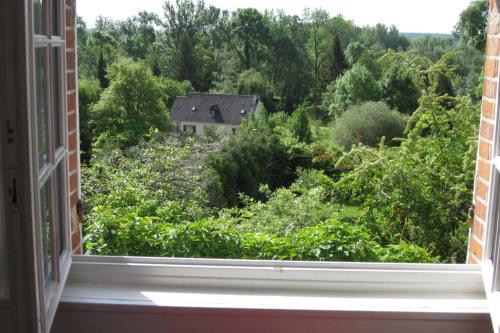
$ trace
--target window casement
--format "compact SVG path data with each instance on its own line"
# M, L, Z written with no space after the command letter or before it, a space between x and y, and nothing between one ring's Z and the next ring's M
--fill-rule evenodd
M8 0L0 5L1 11L15 13L4 23L9 29L1 35L6 44L12 40L14 47L7 47L1 57L16 58L14 70L7 73L12 86L5 91L12 102L6 106L1 123L8 132L7 142L2 144L6 158L2 161L5 198L3 202L7 227L8 252L10 279L11 301L18 314L13 325L20 332L49 332L70 267L71 255L69 239L70 218L68 184L68 167L66 94L65 6L65 0L30 0L18 1ZM25 318L37 318L32 321ZM13 54L7 54L9 49Z
M65 53L64 26L64 0L8 0L0 2L2 12L12 12L10 38L7 30L0 30L0 34L15 47L15 59L19 59L10 74L13 82L10 93L0 103L7 103L11 98L14 102L6 107L7 112L0 115L1 124L0 137L6 137L5 128L14 133L9 140L0 140L0 149L5 149L6 159L1 160L4 196L5 219L0 216L0 229L5 220L8 247L9 288L14 309L19 310L15 320L19 332L49 332L72 262L69 241L68 145L67 141ZM300 304L302 298L292 304L284 302L286 293L299 292L309 295L311 310L319 310L314 297L328 291L341 295L322 310L341 305L349 297L362 300L352 304L354 310L367 300L372 300L370 311L381 311L379 301L392 294L385 311L398 313L404 300L408 301L408 311L427 313L439 308L439 296L448 297L446 305L457 303L455 295L460 295L466 300L459 305L471 315L483 314L482 299L483 292L476 266L354 263L313 263L203 259L76 257L65 298L78 302L86 297L89 302L100 298L103 304L118 303L117 295L127 297L126 290L152 305L160 306L155 297L172 302L173 287L191 290L194 298L204 290L221 290L220 295L226 295L230 305L238 306L246 291L249 302L261 302L252 292L260 288L265 299L270 291L277 292L276 299L282 300L276 307L289 309ZM493 291L498 291L499 269L494 268ZM492 231L491 247L498 242L498 231ZM183 130L196 133L196 126L183 125ZM498 248L490 258L498 266ZM8 58L6 48L0 51L0 60ZM235 293L228 296L228 288L235 287ZM7 81L8 76L0 76L0 82ZM215 296L206 303L217 303ZM106 289L117 289L106 295ZM196 299L193 304L201 304L201 299ZM14 38L26 40L14 43ZM273 289L268 288L271 281Z

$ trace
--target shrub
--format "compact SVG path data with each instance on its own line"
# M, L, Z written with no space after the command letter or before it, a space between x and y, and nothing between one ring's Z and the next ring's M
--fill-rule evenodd
M405 121L403 115L395 110L391 110L384 102L368 102L358 106L352 107L339 118L335 123L332 131L334 142L348 150L352 145L360 143L370 146L376 146L384 136L387 143L391 144L391 139L402 136L405 128Z

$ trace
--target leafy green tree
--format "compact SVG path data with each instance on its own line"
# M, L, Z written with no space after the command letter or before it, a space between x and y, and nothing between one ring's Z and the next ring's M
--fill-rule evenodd
M184 81L180 82L172 79L161 77L159 80L161 84L162 89L164 93L164 97L165 105L169 108L171 108L177 96L186 96L190 92L194 90L190 82L188 81Z
M92 117L91 110L94 104L98 102L101 94L101 88L98 80L79 80L78 90L80 135L80 144L81 158L84 163L89 162L91 155L91 147L93 140L93 130L95 125Z
M407 139L403 141L400 147L392 148L369 148L357 147L337 162L337 167L350 169L354 171L344 173L337 187L337 195L353 202L362 203L365 212L360 218L361 223L367 226L378 242L382 245L402 241L429 249L431 254L446 262L463 262L465 258L467 237L467 211L471 201L475 164L478 117L480 112L467 97L448 97L425 93L422 97L419 108L410 119L407 126Z
M394 145L393 138L398 138L402 137L406 124L402 114L395 110L391 110L389 106L383 102L367 102L358 106L354 106L350 108L337 119L332 130L334 142L348 151L354 145L360 143L374 147L380 143L382 138L385 138L385 142Z
M293 135L301 142L307 143L311 143L312 139L312 133L311 131L307 109L303 104L294 111L290 119L290 125Z
M94 137L101 142L108 140L115 141L121 148L135 145L148 134L150 128L154 127L160 130L168 130L168 117L167 110L163 101L163 93L161 83L151 72L147 66L139 62L134 62L129 59L122 59L111 65L108 75L110 82L109 88L104 91L99 101L92 108L92 117L95 123L95 130Z
M418 99L420 95L420 89L414 77L409 70L403 64L394 63L387 68L384 72L381 80L382 98L391 108L396 108L399 112L410 114L418 108Z
M365 101L376 101L380 99L381 93L379 84L365 66L356 64L342 76L328 86L323 98L323 104L332 118L337 118L346 111L349 106L359 104Z
M234 45L236 53L244 69L248 70L253 67L256 67L258 58L262 56L266 49L266 45L269 38L269 28L265 18L259 11L253 8L243 8L234 12L231 20L232 42Z
M211 154L207 162L208 166L214 170L212 180L214 184L213 188L221 188L227 206L233 206L241 204L239 193L243 193L252 197L261 198L262 194L258 191L260 184L265 183L273 190L278 187L290 185L293 176L293 172L288 165L286 152L276 136L259 130L241 128L236 134L230 137L229 142L218 152Z
M483 52L484 52L486 40L486 32L488 16L488 0L475 0L461 13L459 21L456 25L453 34L460 39L461 42L470 45Z

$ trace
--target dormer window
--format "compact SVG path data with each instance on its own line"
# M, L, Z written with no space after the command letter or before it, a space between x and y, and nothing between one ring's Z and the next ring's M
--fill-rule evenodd
M196 112L197 110L197 109L194 105L191 110L193 111L191 112Z

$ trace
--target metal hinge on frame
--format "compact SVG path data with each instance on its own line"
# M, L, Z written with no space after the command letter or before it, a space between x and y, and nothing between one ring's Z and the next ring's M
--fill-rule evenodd
M472 204L469 209L468 212L468 224L469 228L473 228L474 220L474 212L475 206L476 205Z

